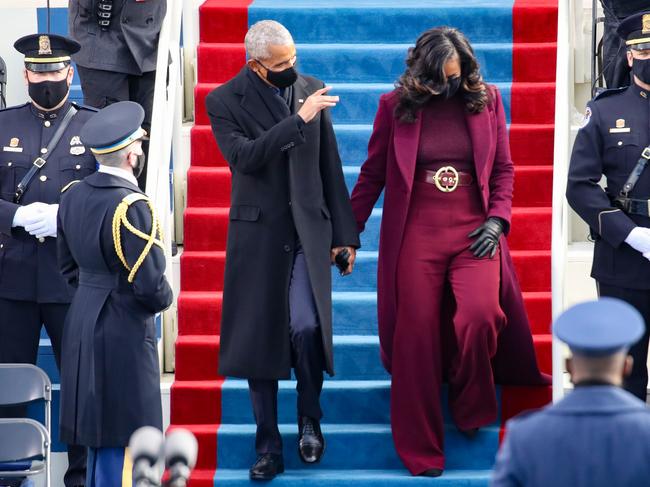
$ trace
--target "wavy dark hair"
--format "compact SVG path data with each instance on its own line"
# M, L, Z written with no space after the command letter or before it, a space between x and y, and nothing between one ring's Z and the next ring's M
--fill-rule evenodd
M488 103L488 92L479 70L479 65L469 41L459 30L448 27L435 27L421 34L414 47L409 48L406 64L407 68L396 83L399 99L395 114L400 121L407 122L415 121L417 113L431 98L437 96L445 90L447 81L444 71L445 65L457 57L461 67L461 84L459 91L465 101L466 109L471 113L482 112Z

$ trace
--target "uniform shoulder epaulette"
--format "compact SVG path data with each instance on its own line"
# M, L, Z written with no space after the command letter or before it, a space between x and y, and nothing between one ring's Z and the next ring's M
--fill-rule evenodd
M624 92L628 87L620 87L622 88L617 88L607 89L602 91L596 95L593 99L594 101L602 99L616 94Z
M97 108L82 104L78 103L74 101L70 103L78 110L85 110L93 112L98 112L99 110Z
M124 196L115 211L112 222L112 231L115 250L118 257L129 273L127 280L133 282L135 275L147 256L153 246L156 245L164 250L162 239L162 234L159 221L151 201L145 194L135 192ZM129 207L139 201L145 201L150 211L152 220L150 233L148 234L137 228L129 221L127 215ZM145 246L134 265L131 267L126 259L122 245L121 231L122 225L127 231L146 242Z
M81 182L81 180L73 180L64 186L61 190L61 194L65 193L67 190L75 184Z
M28 102L23 104L6 107L2 109L0 109L0 113L7 112L13 110L21 109L31 104Z

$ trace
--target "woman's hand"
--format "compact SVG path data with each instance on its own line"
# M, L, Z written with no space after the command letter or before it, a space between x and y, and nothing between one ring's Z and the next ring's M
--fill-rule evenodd
M483 224L468 235L469 238L477 237L475 241L471 244L469 248L477 258L483 258L489 255L489 258L493 258L498 250L499 239L503 232L504 225L499 217L490 217Z

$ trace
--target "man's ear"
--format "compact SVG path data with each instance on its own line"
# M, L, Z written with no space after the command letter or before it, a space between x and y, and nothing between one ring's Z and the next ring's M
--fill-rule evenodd
M24 79L26 84L29 84L28 72L27 69L23 69L23 71Z
M624 378L630 376L632 372L634 361L633 357L628 355L626 358L624 366L623 373Z
M633 59L632 51L628 49L626 53L628 62L628 66L631 68L633 64Z
M255 60L250 58L247 62L248 67L253 71L259 74L261 73L262 66Z
M67 78L67 82L69 88L71 86L74 75L74 67L71 65L70 64L68 71Z

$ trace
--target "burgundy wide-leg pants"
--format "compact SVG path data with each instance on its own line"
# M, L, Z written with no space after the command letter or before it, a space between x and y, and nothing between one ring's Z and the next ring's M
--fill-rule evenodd
M485 214L475 185L460 187L450 193L443 193L431 184L415 181L397 269L397 319L393 344L391 402L391 420L394 443L399 456L412 474L416 475L432 468L444 469L444 431L441 398L443 374L449 381L449 405L454 422L459 429L468 430L489 424L497 418L497 403L490 358L496 354L498 332L506 321L499 303L500 263L498 254L493 258L478 259L467 249L472 241L467 235L485 221ZM442 316L449 313L449 299L444 299L445 286L450 287L456 302L452 329L445 329Z

